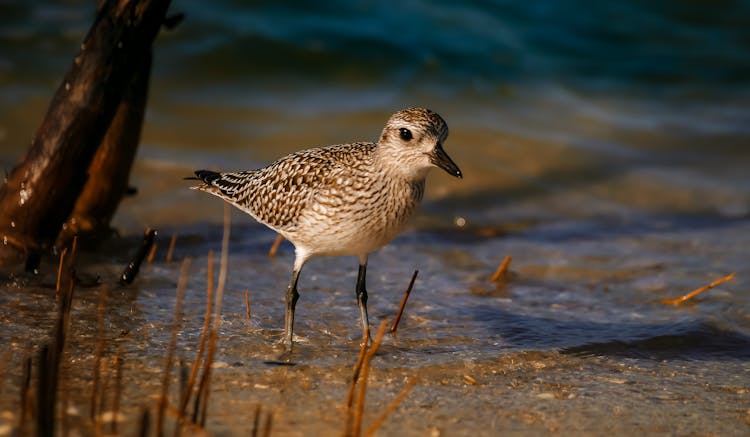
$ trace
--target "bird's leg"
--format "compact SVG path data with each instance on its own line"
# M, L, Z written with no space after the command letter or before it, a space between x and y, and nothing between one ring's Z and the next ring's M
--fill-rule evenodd
M286 307L285 322L284 341L287 352L291 352L293 335L294 315L296 303L299 298L299 294L297 290L297 284L300 272L300 269L294 269L291 280L286 292Z
M361 320L363 331L363 341L370 343L371 341L367 308L367 301L368 297L366 289L367 256L361 257L360 256L358 276L356 290L357 299L360 312Z

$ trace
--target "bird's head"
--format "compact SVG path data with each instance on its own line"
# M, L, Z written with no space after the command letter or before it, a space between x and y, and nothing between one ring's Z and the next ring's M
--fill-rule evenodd
M385 158L405 176L417 179L423 179L431 167L439 167L455 177L462 178L462 173L458 167L443 149L443 145L448 135L448 126L441 116L431 110L422 108L408 108L391 115L383 130L378 145L378 153Z

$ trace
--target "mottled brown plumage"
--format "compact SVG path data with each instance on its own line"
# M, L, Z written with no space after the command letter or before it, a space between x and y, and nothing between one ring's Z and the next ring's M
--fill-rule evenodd
M401 232L423 196L425 177L431 167L437 166L460 178L462 173L441 147L448 134L448 126L439 115L427 109L409 108L398 112L389 118L377 143L364 142L309 149L291 154L259 170L219 173L203 170L195 172L204 183L194 188L208 192L224 199L281 234L295 245L294 273L287 292L287 314L285 328L286 347L291 348L294 309L298 296L296 285L301 267L312 257L330 255L358 255L360 263L357 293L364 332L369 335L366 306L365 274L368 254L386 244Z

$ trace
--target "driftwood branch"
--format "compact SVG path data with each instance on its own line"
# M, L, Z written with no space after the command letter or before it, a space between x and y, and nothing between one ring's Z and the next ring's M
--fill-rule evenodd
M70 68L54 95L48 110L25 157L10 173L0 188L0 267L11 268L25 261L27 270L38 266L41 251L54 243L65 221L70 215L88 179L88 171L128 88L150 59L151 45L164 21L170 0L110 0L101 5L96 18Z
M89 235L95 237L109 233L109 224L120 202L127 192L129 175L139 142L145 111L152 58L150 50L127 88L108 129L88 169L88 178L82 191L77 199L72 213L58 236L56 245L61 248L75 235Z

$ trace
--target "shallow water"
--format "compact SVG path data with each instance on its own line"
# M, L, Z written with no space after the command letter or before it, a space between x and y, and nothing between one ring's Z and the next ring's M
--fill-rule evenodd
M746 435L750 421L750 318L748 252L750 245L750 111L750 59L747 55L748 2L725 2L722 7L682 2L585 5L554 2L443 5L409 1L398 11L362 3L284 8L265 4L197 3L187 1L172 6L188 14L178 30L159 36L145 131L131 180L139 195L124 201L113 224L123 234L80 263L84 281L113 283L148 225L160 230L158 257L131 286L111 288L107 314L107 357L124 347L126 432L133 430L141 406L158 394L181 259L193 258L177 350L184 360L193 360L203 319L207 251L220 249L222 207L216 199L186 189L183 178L196 168L254 168L301 147L376 138L388 114L401 107L425 104L442 114L452 130L445 147L466 176L460 181L435 171L429 176L426 201L408 231L371 257L367 273L373 323L393 315L414 269L420 272L397 337L388 337L374 361L367 424L398 394L408 378L419 374L420 382L382 429L387 433L464 435L548 432L631 435L637 432ZM227 435L246 431L257 402L275 411L274 430L284 435L342 432L347 378L357 357L360 332L354 294L355 258L314 259L301 275L294 366L274 366L283 320L283 293L292 267L292 247L284 242L276 259L266 256L275 234L234 212L228 275L208 430ZM0 165L9 169L20 158L90 21L92 2L0 5ZM45 340L54 321L54 261L48 260L39 276L6 281L0 294L0 353L9 352L8 375L0 381L0 436L16 425L21 356ZM76 290L69 355L65 366L77 430L90 430L85 420L96 339L96 307L100 287L80 287ZM662 305L660 299L678 296L732 272L738 276L679 307ZM509 280L499 286L486 281L505 255L513 255ZM174 262L164 262L169 235L178 234ZM250 291L252 319L245 317L245 289Z
M748 222L739 221L716 226L659 226L659 231L624 229L580 236L576 223L560 224L553 230L527 230L490 238L459 230L412 230L372 257L369 270L370 312L373 323L393 316L413 267L421 270L396 337L388 336L375 360L365 422L371 422L412 376L421 380L383 431L422 435L435 430L450 434L522 433L551 431L629 434L633 432L699 432L741 435L746 430L750 339L746 286L745 244L734 237L750 231ZM247 429L257 402L275 413L275 430L283 435L342 432L347 379L357 355L360 331L353 289L356 260L347 258L313 260L302 275L296 325L296 344L292 366L276 366L283 323L283 291L293 258L290 245L283 244L275 260L265 255L274 235L255 225L234 226L208 429L219 434L234 434ZM140 407L158 393L169 336L179 262L165 263L163 247L152 265L144 268L134 286L112 288L107 311L105 356L113 357L119 344L124 348L124 397L125 429L132 429ZM34 279L21 286L7 286L0 305L3 349L11 354L0 407L13 424L23 350L46 339L54 318L52 279ZM188 362L194 358L203 319L207 249L218 250L219 227L193 226L177 237L176 258L193 257L177 351L178 357ZM69 354L67 390L83 431L92 374L96 337L96 305L99 287L76 290ZM659 299L679 295L730 270L737 272L738 278L679 307L663 305ZM89 265L82 275L112 282L125 261L115 257ZM501 253L513 253L510 280L499 286L485 282ZM252 317L246 320L245 290L249 290Z

